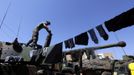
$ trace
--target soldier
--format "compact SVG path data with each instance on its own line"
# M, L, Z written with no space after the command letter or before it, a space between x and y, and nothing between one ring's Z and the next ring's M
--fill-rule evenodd
M44 23L39 24L33 31L32 38L33 39L29 40L29 42L25 45L28 46L31 42L33 46L37 46L38 37L39 33L40 30L44 28L45 30L46 28L46 31L50 34L48 35L52 36L51 31L50 29L49 31L48 25L49 27L50 23L51 22L47 21Z
M18 38L14 38L16 39L11 43L13 44L13 48L16 52L21 53L23 49L22 49L21 45L18 41Z

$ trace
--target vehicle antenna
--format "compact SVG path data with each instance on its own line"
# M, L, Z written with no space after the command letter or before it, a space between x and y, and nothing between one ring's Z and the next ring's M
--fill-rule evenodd
M6 17L6 16L11 5L11 2L10 2L5 13L5 15L4 15L2 20L0 24L0 30L2 26Z
M22 22L22 18L21 16L20 20L17 33L16 38L18 38L20 30L20 27Z

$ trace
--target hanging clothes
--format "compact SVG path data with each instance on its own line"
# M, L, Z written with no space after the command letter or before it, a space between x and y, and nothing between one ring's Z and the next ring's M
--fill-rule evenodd
M109 36L108 35L104 29L102 25L98 25L96 28L99 34L104 40L108 40Z
M98 39L94 30L95 29L91 29L87 32L89 33L92 40L95 44L98 44Z
M109 32L113 31L114 32L121 29L129 26L134 25L134 8L133 8L129 10L128 11L121 14L117 16L112 19L105 22L105 25L107 29Z
M88 40L89 38L87 32L82 33L80 35L76 36L75 37L75 44L80 45L88 45Z
M71 38L69 39L65 41L64 40L65 48L71 48L75 47L74 41L73 38Z
M49 63L53 64L57 63L62 62L62 53L63 55L62 50L63 42L59 43L53 46L48 47L46 53L44 63Z

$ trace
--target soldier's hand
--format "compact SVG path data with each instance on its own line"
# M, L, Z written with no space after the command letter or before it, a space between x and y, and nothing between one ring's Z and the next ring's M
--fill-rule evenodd
M47 32L51 35L52 35L51 30L48 29Z
M48 33L51 33L51 30L48 29L48 31L47 29Z
M46 29L49 29L47 25L44 25L45 30Z

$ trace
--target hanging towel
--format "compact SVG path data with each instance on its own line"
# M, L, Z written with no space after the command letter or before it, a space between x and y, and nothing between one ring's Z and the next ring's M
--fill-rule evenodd
M95 44L98 44L98 39L94 30L95 29L91 29L88 31L92 40Z
M102 25L98 25L96 28L99 34L104 40L108 40L109 36L108 35L104 29Z
M82 33L80 35L76 36L75 37L75 44L80 45L88 45L88 40L89 38L87 32Z
M112 19L109 20L105 22L105 25L107 29L109 32L113 31L114 32L121 29L129 26L134 25L134 8L133 8L129 10L128 11L121 14L117 16Z
M57 63L62 62L62 50L63 42L62 42L60 43L59 43L53 46L48 47L46 53L45 57L46 57L44 61L44 63L49 63L53 64Z
M74 41L73 38L71 38L69 39L65 41L64 40L65 48L71 48L75 47Z

